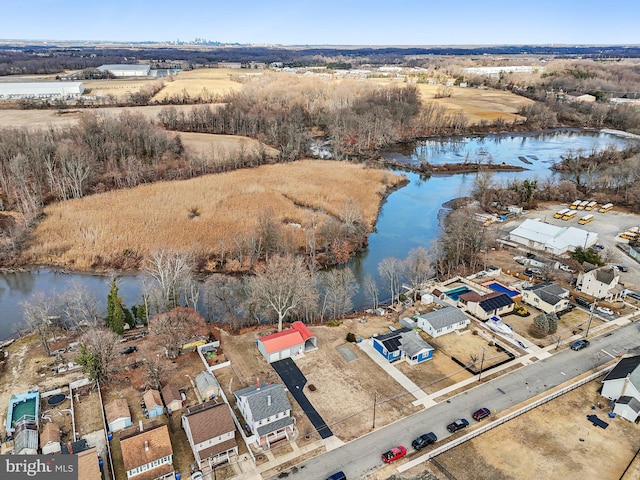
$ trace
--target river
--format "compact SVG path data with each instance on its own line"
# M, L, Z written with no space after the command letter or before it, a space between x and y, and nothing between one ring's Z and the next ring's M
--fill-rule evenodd
M404 162L415 164L426 160L433 164L486 161L522 166L529 170L520 172L496 172L495 180L534 178L541 179L553 174L549 167L569 150L590 152L594 148L603 148L611 145L623 149L631 140L608 132L584 131L573 129L540 132L431 139L388 149L382 155ZM382 298L386 297L387 287L379 278L377 267L381 260L387 257L405 258L410 250L418 246L428 247L440 235L439 218L444 203L454 198L467 195L473 185L475 174L436 175L422 179L418 174L408 173L409 184L389 195L380 212L375 232L370 235L368 248L352 259L347 266L353 270L359 283L368 275L372 275L378 283ZM38 292L61 294L79 284L94 292L104 307L109 289L109 278L96 275L69 274L49 270L41 270L32 272L0 273L0 339L10 336L23 324L21 303ZM121 279L120 292L128 307L141 302L141 287L139 277L124 275ZM358 308L366 307L367 301L361 288L354 298L354 305Z

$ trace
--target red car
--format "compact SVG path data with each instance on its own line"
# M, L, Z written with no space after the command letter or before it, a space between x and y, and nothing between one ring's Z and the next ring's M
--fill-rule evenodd
M397 446L386 452L381 455L383 462L387 463L391 463L405 456L407 452L406 448L403 446Z

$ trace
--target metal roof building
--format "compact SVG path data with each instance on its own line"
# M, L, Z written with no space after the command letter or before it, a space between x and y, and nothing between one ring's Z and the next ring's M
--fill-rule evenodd
M115 77L145 77L150 75L150 65L124 64L106 64L98 67L98 70L103 71L108 71L112 73Z
M84 86L82 82L76 82L56 81L54 82L0 82L0 99L47 99L52 98L67 99L78 98L84 91Z

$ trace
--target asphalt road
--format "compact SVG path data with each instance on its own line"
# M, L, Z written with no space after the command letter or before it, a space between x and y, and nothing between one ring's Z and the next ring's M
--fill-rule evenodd
M447 401L394 423L336 449L309 460L272 478L281 478L306 480L323 479L342 469L348 478L358 478L379 468L383 465L380 455L391 447L403 444L412 456L411 440L424 433L433 431L440 441L449 436L445 425L458 418L463 417L469 419L472 427L475 422L471 418L471 413L482 406L500 412L595 368L618 354L640 353L640 324L633 323L608 334L592 339L589 347L578 352L567 349L551 357L524 367L467 391Z

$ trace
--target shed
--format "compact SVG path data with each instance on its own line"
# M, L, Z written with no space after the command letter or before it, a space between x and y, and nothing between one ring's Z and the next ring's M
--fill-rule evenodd
M161 391L163 400L166 407L169 413L181 410L183 408L183 404L182 397L178 389L174 384L168 384L163 387Z
M204 371L196 376L195 381L197 388L200 393L200 398L204 401L210 400L219 395L219 391L220 387L218 383L213 374L207 371Z
M60 435L60 430L57 424L53 422L47 422L44 426L40 435L40 447L42 454L46 455L59 453L61 452Z
M257 344L259 350L267 361L271 363L285 358L301 356L306 352L312 350L317 349L317 338L305 324L299 321L292 323L289 329L259 338Z
M121 430L131 425L132 424L130 411L126 400L122 398L118 398L108 403L104 407L109 431L113 432Z
M143 399L147 412L147 418L153 418L160 415L164 414L164 406L159 391L154 389L146 391L143 395Z
M617 399L614 405L613 412L622 417L630 421L635 422L640 414L640 401L633 397L629 396L623 396Z

